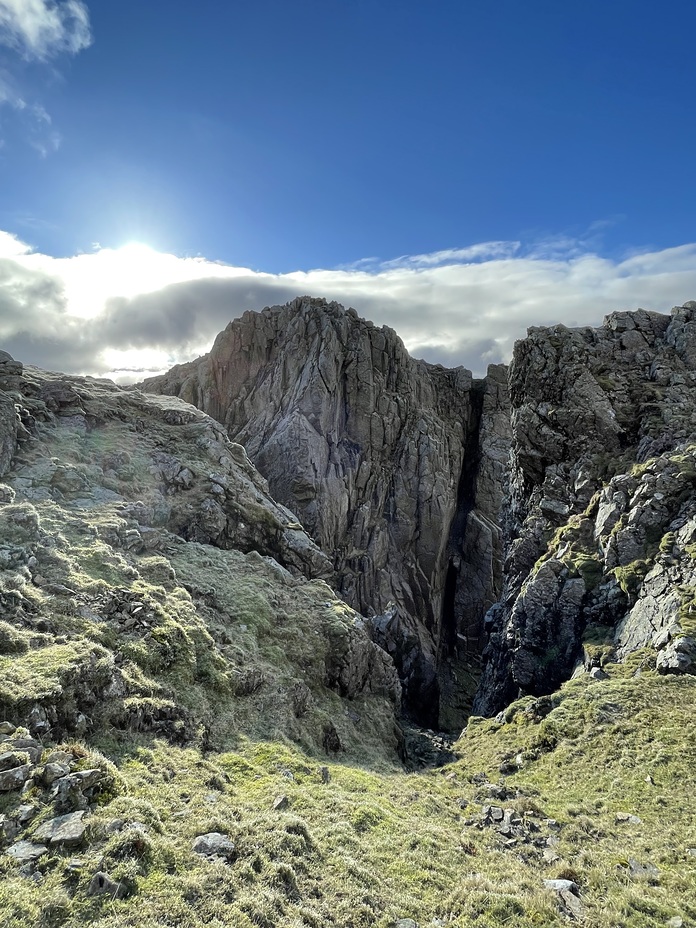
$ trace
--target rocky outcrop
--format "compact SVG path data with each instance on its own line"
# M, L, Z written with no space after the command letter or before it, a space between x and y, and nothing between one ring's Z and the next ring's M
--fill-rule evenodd
M692 669L691 605L694 595L693 533L696 504L694 445L696 438L696 303L673 309L671 317L643 311L611 314L600 329L568 329L563 326L530 330L526 339L516 345L510 372L513 447L506 529L508 542L503 596L486 617L489 633L484 674L474 709L481 714L492 714L521 693L550 693L584 661L588 667L611 656L624 659L651 642L659 651L657 666L663 673Z
M464 368L449 370L411 358L395 332L360 319L354 310L321 300L302 298L285 305L245 314L219 334L209 355L142 384L146 391L177 395L224 424L267 479L273 495L297 514L316 542L332 559L337 590L358 611L375 616L375 638L393 654L401 672L408 706L426 723L457 729L465 719L476 682L483 613L497 598L501 587L499 514L509 439L505 369L497 366L484 381L475 381Z
M81 738L106 727L114 733L150 732L178 744L228 743L239 720L265 737L290 737L320 747L329 727L339 750L350 751L360 717L371 720L394 759L400 744L394 716L400 705L400 683L391 657L370 638L365 619L340 600L325 581L333 576L331 563L289 509L276 502L241 446L230 441L221 424L175 397L145 395L105 381L47 373L1 360L13 366L0 400L4 476L0 488L0 716L8 726L24 725L34 738ZM14 741L0 760L0 792L21 789L33 772ZM64 770L52 800L58 813L75 808L77 783ZM359 704L359 712L339 709L347 701Z

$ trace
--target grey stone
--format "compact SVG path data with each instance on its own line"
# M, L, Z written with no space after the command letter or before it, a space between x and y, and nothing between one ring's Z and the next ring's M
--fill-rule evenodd
M88 896L105 895L114 898L123 898L127 893L127 889L125 885L119 882L112 880L108 873L99 870L91 879L86 891Z
M13 750L25 752L27 753L32 764L38 763L42 754L43 750L42 746L39 742L32 738L26 737L18 737L14 736L10 742Z
M235 848L234 843L230 840L228 835L216 832L199 835L192 844L192 851L197 854L204 857L218 857L229 858L233 855Z
M632 878L637 878L654 879L659 877L659 869L651 862L642 863L634 858L629 858L629 872Z
M272 807L275 811L279 811L284 810L288 808L290 803L289 798L285 795L280 795L274 799Z
M567 879L544 879L544 886L549 889L559 893L565 891L575 894L579 894L579 888L575 882Z
M45 765L42 776L41 778L45 785L50 785L56 780L64 776L69 773L70 769L69 765L67 764L52 762Z
M31 776L32 766L30 763L10 769L0 771L0 792L5 792L20 789Z
M0 773L26 764L27 758L27 754L18 754L12 751L0 753Z
M642 824L642 820L637 816L633 814L622 812L618 812L615 816L616 823Z
M79 844L84 838L88 826L83 820L85 812L82 810L55 817L41 824L34 834L34 838L39 841L48 841L51 846L60 845L69 846Z
M75 758L69 752L61 750L54 750L49 753L46 758L46 764L52 763L67 766L68 772L72 763L74 762Z
M20 422L14 400L7 394L0 390L0 476L4 475L8 470L17 447Z
M25 863L37 860L48 852L48 848L42 844L37 844L28 840L22 840L14 844L5 850L5 854L10 857L19 862Z
M37 806L29 804L23 804L25 805L20 805L15 814L16 819L21 825L25 825L35 817L39 810Z
M561 901L569 913L577 920L583 920L586 913L585 907L574 891L568 889L560 891L558 894Z
M678 673L679 674L688 673L692 674L696 673L696 639L689 636L682 636L672 640L657 654L656 667L659 673L664 674Z

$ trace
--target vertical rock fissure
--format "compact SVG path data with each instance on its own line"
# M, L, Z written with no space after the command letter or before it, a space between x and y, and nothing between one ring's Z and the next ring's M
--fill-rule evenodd
M476 490L481 458L481 429L485 384L484 380L473 380L470 394L469 419L466 425L463 461L458 487L456 511L450 528L447 550L447 567L442 601L441 628L438 656L438 675L440 687L439 725L443 730L459 731L466 722L478 677L480 664L480 635L478 630L484 609L484 603L470 603L469 565L464 557L467 534L471 529L471 515L476 507Z

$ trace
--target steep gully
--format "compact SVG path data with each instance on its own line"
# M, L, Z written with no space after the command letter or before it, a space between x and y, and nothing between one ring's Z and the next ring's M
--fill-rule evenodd
M144 383L144 390L179 396L221 421L267 479L273 496L294 512L332 563L334 588L367 619L373 640L392 656L402 681L404 711L419 724L457 733L471 713L492 716L520 694L549 694L575 672L602 672L602 664L648 646L660 673L696 673L696 496L696 302L675 308L670 316L643 311L614 313L598 328L538 327L517 343L510 368L492 365L481 381L462 368L451 370L412 359L394 331L377 327L335 303L306 297L233 320L217 338L210 354Z
M464 368L449 370L411 358L394 331L373 325L337 304L306 297L259 313L246 313L220 333L210 354L142 384L149 391L180 396L224 423L232 439L241 443L267 481L274 497L290 508L334 563L333 584L347 602L370 619L371 635L393 658L402 680L404 711L419 724L458 733L468 717L480 673L484 613L499 597L502 584L502 540L499 526L510 440L506 368L492 365L486 378L475 381Z

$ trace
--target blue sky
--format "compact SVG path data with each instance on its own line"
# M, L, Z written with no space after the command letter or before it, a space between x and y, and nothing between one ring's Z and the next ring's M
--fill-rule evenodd
M695 241L696 69L692 60L696 7L690 2L499 0L399 0L217 2L166 0L0 0L0 228L6 232L6 259L55 277L60 313L73 315L57 260L140 241L158 255L195 256L277 276L315 269L357 268L372 280L397 259L412 269L501 261L562 262L564 286L572 284L572 263L594 255L615 277L629 273L624 262L641 253L667 256L665 266L654 260L654 277L677 273L657 296L646 286L648 308L662 309L691 297L693 253L682 251L676 273L672 251ZM448 313L456 302L464 321L500 296L495 289L473 295L451 283ZM517 327L553 318L532 291L521 296ZM406 343L428 356L451 342L451 319L438 341L431 334ZM569 313L559 295L558 321L602 321L592 309ZM145 281L148 251L130 248L135 277ZM361 291L379 322L378 291L366 281ZM480 348L490 361L509 350L510 337L495 350ZM427 303L433 330L439 330L439 309ZM113 297L135 297L133 280L126 295L114 284ZM253 307L237 296L229 311ZM9 339L23 333L7 325L0 333ZM324 296L345 295L334 285ZM252 287L248 302L264 295ZM47 333L26 331L29 341Z

